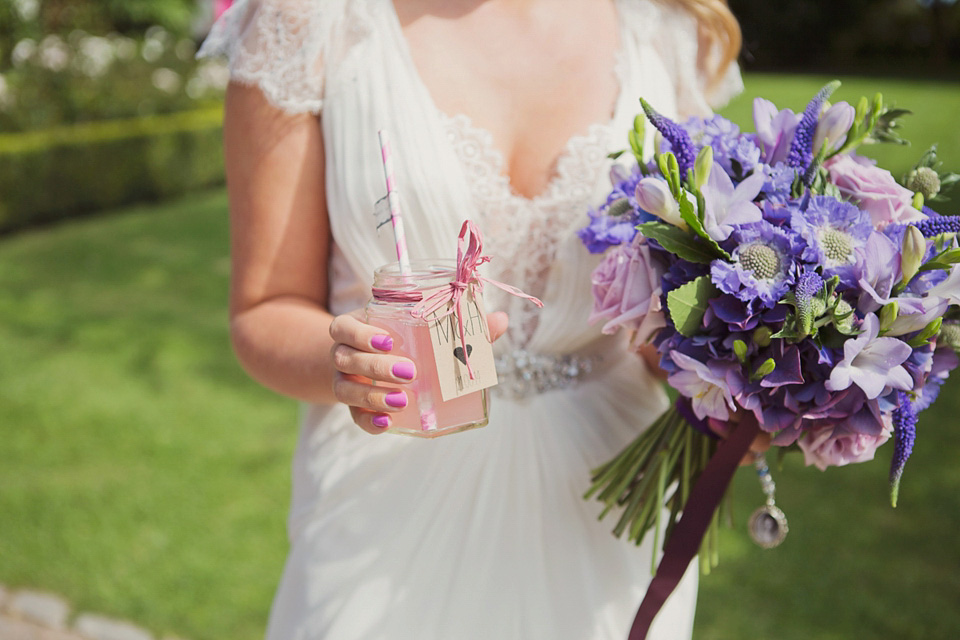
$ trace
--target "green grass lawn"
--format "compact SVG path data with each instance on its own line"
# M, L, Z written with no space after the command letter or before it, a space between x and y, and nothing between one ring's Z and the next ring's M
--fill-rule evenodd
M284 533L290 456L295 439L296 407L247 381L229 351L225 313L228 270L226 199L220 191L0 239L0 582L61 592L79 608L129 618L160 634L170 632L196 640L260 638L286 550ZM700 640L747 639L943 639L960 637L960 467L956 463L960 434L953 429L960 407L956 380L947 387L937 407L922 416L919 441L903 483L900 508L890 509L886 497L887 450L876 462L822 473L790 457L783 472L775 470L779 503L791 519L792 532L782 548L765 552L748 542L741 523L763 498L752 471L741 471L734 487L738 529L723 532L721 566L702 582L696 637ZM880 80L847 80L837 98L852 100L879 87L918 114L904 128L916 145L892 150L904 170L930 142L940 140L944 159L960 168L960 129L952 119L960 110L960 86ZM747 89L798 111L826 78L750 76ZM728 109L737 119L749 118L749 99L743 96Z
M285 554L284 515L288 499L288 466L296 429L296 407L259 388L242 374L229 352L225 309L228 272L226 198L219 191L156 207L146 207L3 239L0 251L0 583L45 588L66 595L77 607L130 618L158 632L175 632L195 640L259 638Z

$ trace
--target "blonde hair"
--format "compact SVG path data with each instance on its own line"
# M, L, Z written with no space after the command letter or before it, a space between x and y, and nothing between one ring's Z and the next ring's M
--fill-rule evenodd
M701 39L708 45L702 51L711 53L701 58L701 62L708 81L708 86L712 87L719 83L728 65L736 59L739 54L742 42L741 30L738 22L730 10L726 0L672 0L694 16L699 23Z

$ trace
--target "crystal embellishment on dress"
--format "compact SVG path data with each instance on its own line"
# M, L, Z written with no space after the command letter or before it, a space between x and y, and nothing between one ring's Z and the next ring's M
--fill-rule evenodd
M603 358L599 355L587 356L538 354L518 349L497 357L496 366L499 384L492 389L496 396L519 399L571 386L590 374Z

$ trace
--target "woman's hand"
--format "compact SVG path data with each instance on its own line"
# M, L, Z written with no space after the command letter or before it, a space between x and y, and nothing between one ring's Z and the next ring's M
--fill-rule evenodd
M743 457L740 462L741 466L753 464L759 455L765 453L771 446L772 435L764 431L760 431L751 444L748 451ZM739 410L730 416L728 420L724 421L717 420L713 418L708 418L708 423L710 430L723 439L727 439L732 431L734 426L740 422L742 417L742 410Z
M641 357L654 377L661 381L666 381L668 376L667 372L662 369L659 364L660 360L660 354L652 344L646 343L641 345L637 348L637 352Z
M362 310L334 317L329 330L333 342L330 359L335 370L333 378L333 393L337 400L349 406L353 421L365 431L372 434L382 433L392 425L391 415L404 409L410 401L405 386L417 377L416 367L410 359L390 354L394 343L386 332L361 320ZM488 326L492 342L497 339L506 331L508 320L505 313L495 312L488 315Z

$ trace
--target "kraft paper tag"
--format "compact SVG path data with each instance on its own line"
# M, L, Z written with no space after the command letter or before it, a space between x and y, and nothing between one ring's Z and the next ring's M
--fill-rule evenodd
M481 300L475 300L468 288L461 301L465 343L461 345L456 314L452 313L444 317L439 312L425 318L428 324L443 401L447 401L494 386L498 383L492 345L489 338L485 311ZM467 357L475 377L471 379L466 365ZM449 304L444 311L451 309Z

